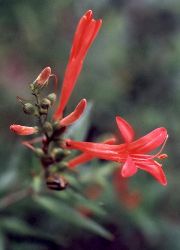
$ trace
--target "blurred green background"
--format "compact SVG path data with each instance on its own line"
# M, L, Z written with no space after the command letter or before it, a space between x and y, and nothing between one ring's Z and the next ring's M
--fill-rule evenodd
M0 147L0 250L18 250L25 249L38 250L75 249L142 250L180 250L180 198L179 194L180 160L179 154L180 146L180 117L179 113L180 101L180 76L179 72L180 60L180 0L174 0L65 0L0 0L0 132L1 136ZM87 9L93 9L96 18L103 18L102 28L86 58L82 72L68 106L68 111L72 109L82 97L92 101L92 108L89 108L85 118L75 129L76 139L97 140L103 134L117 132L115 121L115 116L120 115L129 121L135 128L137 137L141 136L157 127L164 126L169 130L169 138L165 151L170 155L163 165L168 181L168 187L161 187L152 177L141 171L135 176L127 181L123 180L121 184L117 182L113 164L95 161L79 168L79 173L67 175L75 188L60 193L47 191L42 179L38 176L40 165L38 161L29 150L20 145L21 138L10 133L8 127L13 123L30 125L31 119L23 114L19 105L16 100L16 95L29 99L28 84L33 81L45 66L50 66L57 75L61 84L67 62L73 36L78 20ZM28 191L31 186L35 189L42 185L40 193L32 194ZM87 131L82 134L82 128Z

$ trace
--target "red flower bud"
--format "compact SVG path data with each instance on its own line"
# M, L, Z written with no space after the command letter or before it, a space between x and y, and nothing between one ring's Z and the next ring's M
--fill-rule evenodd
M31 127L23 126L15 124L14 124L10 126L10 130L19 135L29 135L37 133L38 131L37 127Z
M45 67L47 68L44 68L38 76L36 80L35 79L35 83L36 83L41 86L44 86L47 82L48 81L51 74L51 68L49 67Z

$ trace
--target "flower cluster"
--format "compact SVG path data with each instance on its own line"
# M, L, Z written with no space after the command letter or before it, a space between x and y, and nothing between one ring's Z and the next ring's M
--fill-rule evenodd
M166 158L167 154L161 154L168 137L166 129L162 127L154 130L140 139L134 140L135 132L131 125L121 117L117 116L116 120L118 128L124 140L124 143L118 144L118 138L110 138L102 143L82 142L74 141L69 138L64 140L63 135L67 127L77 121L83 114L87 105L86 99L81 100L70 114L64 116L64 112L83 66L84 60L88 51L99 31L102 23L101 19L97 20L93 19L93 14L91 10L85 13L80 20L76 29L68 62L66 69L58 104L51 118L49 114L49 109L56 103L57 81L57 77L52 72L51 68L47 67L43 69L34 82L30 85L31 93L35 99L34 103L27 102L18 96L18 100L22 105L24 113L36 117L39 123L32 127L14 124L10 126L11 131L19 135L30 135L39 133L41 136L28 141L23 141L23 144L32 150L40 159L45 173L46 183L49 188L55 190L61 190L66 188L67 182L63 176L58 172L62 173L64 168L71 169L81 164L96 158L117 162L120 167L120 172L123 177L129 177L133 175L140 169L147 171L157 179L162 185L166 185L167 181L161 165L157 160ZM43 90L48 84L50 79L54 79L55 91L44 97L42 94ZM72 159L68 159L72 149L81 150L83 153ZM148 154L160 146L159 152L152 154ZM40 143L39 147L35 146L36 143ZM56 165L56 171L53 170Z

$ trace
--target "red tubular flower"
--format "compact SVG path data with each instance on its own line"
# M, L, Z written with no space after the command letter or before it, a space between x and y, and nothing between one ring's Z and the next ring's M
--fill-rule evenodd
M162 185L166 185L167 181L161 165L155 159L163 159L168 156L165 154L161 154L163 148L165 144L168 137L166 129L162 127L154 130L153 131L137 140L133 141L134 137L134 130L129 123L122 118L118 116L116 120L119 130L124 138L125 142L124 144L115 145L111 145L99 143L82 142L78 142L70 140L66 140L67 147L73 149L77 149L89 153L95 157L102 158L100 159L110 160L118 162L123 163L121 173L123 177L129 177L135 174L139 168L148 172L156 178ZM162 146L159 152L153 155L147 154L157 148L162 145Z
M51 75L51 68L49 67L45 67L47 68L44 68L38 76L35 81L35 83L42 87L46 84L49 79L49 78Z
M66 69L64 79L62 85L62 89L59 104L53 116L54 120L57 120L61 118L65 107L66 106L70 96L72 92L78 77L81 71L85 57L99 30L101 26L102 22L102 20L97 20L93 19L93 14L91 10L88 10L80 20L76 29L70 54L68 63Z
M81 164L83 164L87 162L92 160L94 157L95 159L94 155L86 152L84 153L83 153L74 158L68 162L68 166L69 168L73 168ZM104 141L103 143L112 145L115 144L116 140L113 136L112 138L110 138Z
M35 127L31 127L23 126L15 124L14 124L10 126L10 130L15 133L19 135L30 135L34 134L38 132L38 129Z
M73 112L71 113L60 121L60 125L63 126L68 126L70 125L80 118L84 111L87 105L87 103L86 99L82 99L78 104Z

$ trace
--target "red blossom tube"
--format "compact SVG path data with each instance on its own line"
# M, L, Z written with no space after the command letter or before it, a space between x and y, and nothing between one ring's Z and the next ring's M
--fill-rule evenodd
M37 133L38 131L37 127L33 127L23 126L15 124L14 124L10 126L10 130L15 133L19 135L31 135Z
M87 105L87 103L86 99L82 99L78 104L73 112L71 113L60 121L60 125L63 126L68 126L70 125L80 118L84 111Z
M83 64L83 62L88 51L96 36L97 35L102 23L102 20L95 20L92 18L93 14L91 10L88 10L80 20L75 33L71 50L68 63L66 69L64 79L62 85L61 95L60 97L59 104L53 116L54 120L57 120L61 118L65 107L70 97L75 85L82 68Z
M95 158L94 155L93 155L89 153L83 153L79 155L68 162L68 166L69 168L73 168L81 164L85 163L94 159ZM104 141L103 143L111 145L115 144L116 140L117 139L113 137L111 138L110 138Z

